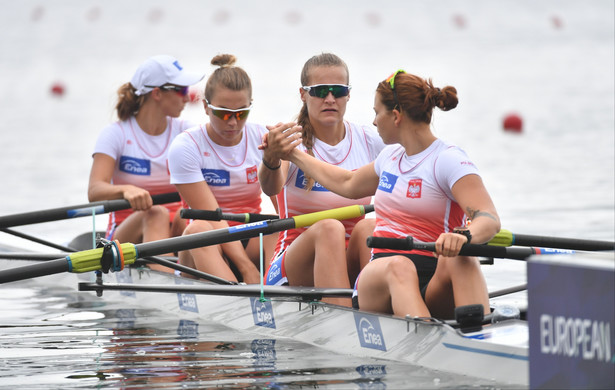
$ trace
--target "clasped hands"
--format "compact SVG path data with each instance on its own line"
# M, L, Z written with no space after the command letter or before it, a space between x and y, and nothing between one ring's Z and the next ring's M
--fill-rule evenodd
M293 152L298 145L302 143L302 126L298 125L294 122L284 123L280 122L272 126L270 125L266 126L270 133L263 136L261 143L257 148L264 151L263 159L271 166L277 166L281 160L291 160Z

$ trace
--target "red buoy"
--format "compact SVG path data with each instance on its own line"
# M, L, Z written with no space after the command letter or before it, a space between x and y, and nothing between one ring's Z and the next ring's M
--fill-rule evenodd
M65 91L65 88L63 84L59 82L56 82L52 84L50 91L52 95L60 97L64 95Z
M453 23L456 27L460 29L464 29L466 27L467 23L466 19L463 15L459 14L455 14L452 18Z
M200 94L198 90L194 88L189 88L189 92L188 94L190 103L197 103L201 101L202 100Z
M508 114L510 115L506 115L503 121L503 129L506 131L520 133L522 132L523 124L522 118L517 114Z

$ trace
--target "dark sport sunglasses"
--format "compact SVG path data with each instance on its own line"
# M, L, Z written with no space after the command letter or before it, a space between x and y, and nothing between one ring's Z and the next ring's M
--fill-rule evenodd
M208 106L211 110L212 114L221 119L225 121L230 119L234 116L238 121L246 119L248 116L252 107L252 105L246 108L234 109L230 109L217 107L212 105L207 101Z
M165 91L173 91L177 93L182 96L184 96L188 95L189 91L189 87L187 86L165 85L161 86L153 86L145 85L145 87L152 88L158 88Z
M321 98L326 98L330 92L333 94L334 98L339 98L343 97L348 96L351 86L347 85L336 84L330 85L322 84L317 85L307 86L302 86L302 89L308 92L310 96Z

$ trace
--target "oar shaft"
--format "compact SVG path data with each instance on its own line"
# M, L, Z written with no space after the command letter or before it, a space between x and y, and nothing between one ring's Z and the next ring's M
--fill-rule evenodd
M336 219L340 220L359 217L374 210L373 204L363 206L355 205L295 216L290 218L262 221L225 228L149 242L135 245L139 257L155 256L171 251L175 252L213 245L255 237L261 234L265 235L285 230L309 226L322 219Z
M569 238L552 237L536 236L520 234L513 234L513 240L511 245L528 246L537 246L553 248L592 251L610 251L615 250L615 243L606 241L577 239Z
M0 231L31 241L57 249L63 251L70 252L74 252L74 249L66 246L57 244L25 233L19 232L9 228L0 228Z
M138 244L136 246L140 257L153 256L169 252L170 249L175 252L201 247L215 245L255 237L261 233L265 235L284 230L295 228L295 220L291 218L268 221L263 221L227 228L213 230L205 232Z
M58 259L56 260L48 261L31 265L3 270L0 273L0 284L10 282L31 278L54 274L65 272L68 272L70 267L67 259Z
M18 277L7 277L4 271L0 271L0 283L18 280L66 271L75 272L87 272L103 269L101 262L106 258L113 262L112 266L114 270L120 265L115 263L121 258L121 262L125 264L133 264L137 258L145 258L166 253L192 249L210 245L214 245L256 236L294 228L304 227L322 219L347 219L361 216L374 210L372 205L361 206L355 205L287 218L268 221L263 221L210 231L139 244L123 243L111 251L114 255L112 259L104 256L104 249L100 248L72 253L67 259L53 260L44 264L56 264L59 260L64 262L64 268L46 268L49 272L40 271L36 270L33 275L27 271L36 269L38 265L25 267Z
M225 213L219 208L215 210L181 209L180 216L185 219L194 219L216 221L224 220L233 221L244 223L248 223L268 220L279 219L278 215L261 214L251 213Z
M263 291L267 297L297 297L302 298L307 301L319 300L325 297L352 297L353 289L280 286L264 286L263 290L257 285L208 285L204 284L192 285L171 285L149 284L145 285L129 284L114 284L106 283L102 284L81 282L79 285L79 291L91 291L108 290L149 292L172 293L184 293L214 295L253 297L259 297Z
M10 215L0 217L0 227L8 227L25 225L87 216L91 216L93 212L97 215L130 208L130 203L124 199L118 199L114 200L108 200L79 205L36 211ZM169 193L165 194L152 195L154 204L160 204L176 202L180 200L179 193Z
M498 246L527 246L544 247L562 249L592 251L610 251L615 250L615 242L609 241L592 240L571 238L555 237L520 234L516 234L503 228L500 232L498 232L488 244Z

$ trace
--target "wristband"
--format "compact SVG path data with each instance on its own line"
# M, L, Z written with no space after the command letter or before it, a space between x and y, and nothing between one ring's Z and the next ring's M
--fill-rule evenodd
M453 233L464 235L467 239L467 244L471 243L472 235L471 233L467 227L457 227L453 229Z
M281 160L280 163L277 165L279 166L273 167L269 166L263 158L262 162L264 166L270 170L276 170L280 168L281 166Z

